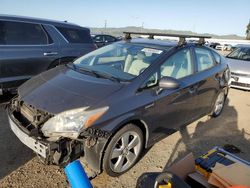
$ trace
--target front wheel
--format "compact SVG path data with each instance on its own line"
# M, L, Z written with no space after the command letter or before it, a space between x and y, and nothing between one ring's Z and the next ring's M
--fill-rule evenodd
M104 155L103 162L103 168L106 173L111 176L118 176L124 173L134 166L134 165L138 160L142 151L144 144L143 134L140 128L132 124L127 124L115 134L108 145L108 146Z
M226 91L222 90L217 97L215 102L211 116L214 117L216 117L220 115L222 111L225 104L226 96L225 92Z

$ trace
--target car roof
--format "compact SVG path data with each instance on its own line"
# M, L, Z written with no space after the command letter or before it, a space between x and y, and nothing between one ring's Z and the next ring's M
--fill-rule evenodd
M139 38L134 38L130 40L123 40L123 42L128 43L140 44L148 46L153 46L162 48L169 47L173 47L178 45L178 43L174 41L161 40L157 39L153 39Z
M57 26L62 26L74 28L80 28L78 27L85 28L83 27L82 27L76 24L67 22L68 21L59 21L47 19L40 18L28 17L24 16L10 15L0 14L0 20L5 20L18 21L22 21L26 22L35 23L45 24ZM86 29L88 29L87 27Z

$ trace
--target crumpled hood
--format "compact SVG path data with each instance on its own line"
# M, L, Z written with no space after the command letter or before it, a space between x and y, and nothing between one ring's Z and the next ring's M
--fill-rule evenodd
M18 92L20 99L26 103L36 108L53 114L57 114L67 110L90 106L90 107L102 101L108 96L122 87L122 84L117 83L106 79L97 78L92 76L80 73L70 69L65 66L59 66L59 67L52 69L32 78L19 87Z
M241 73L250 74L250 62L248 61L239 60L230 58L227 58L228 64L231 72Z

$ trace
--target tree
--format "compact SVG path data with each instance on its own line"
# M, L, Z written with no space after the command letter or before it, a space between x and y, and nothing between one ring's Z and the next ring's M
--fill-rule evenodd
M249 23L247 26L246 35L246 39L249 40L250 40L250 20Z

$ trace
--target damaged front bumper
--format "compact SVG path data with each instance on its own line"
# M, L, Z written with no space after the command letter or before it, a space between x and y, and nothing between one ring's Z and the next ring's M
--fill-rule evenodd
M21 113L14 110L10 107L7 109L10 127L14 134L18 137L21 142L34 151L42 162L46 164L52 164L57 165L61 167L65 167L69 163L83 156L89 165L93 170L97 172L101 172L101 165L102 155L104 151L105 146L108 140L111 135L109 132L103 131L99 129L94 128L90 128L85 130L80 134L79 139L74 140L67 138L62 138L56 141L51 141L39 133L39 127L35 128L31 131L27 131L27 128L23 125L22 120L23 119L19 117Z
M14 122L13 117L9 116L9 121L10 127L14 134L18 137L20 141L31 149L36 153L43 157L44 159L47 156L50 150L50 145L47 143L45 143L40 140L34 138L28 135L24 132L18 127L17 123Z

